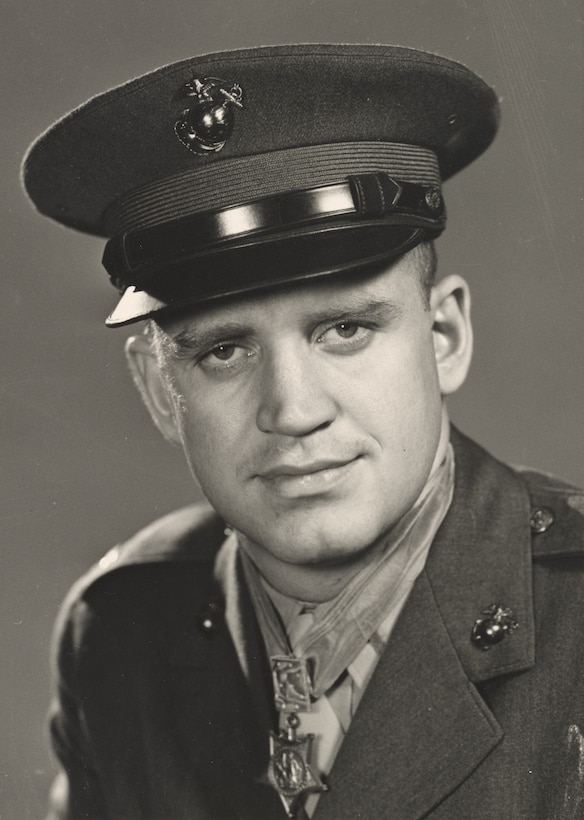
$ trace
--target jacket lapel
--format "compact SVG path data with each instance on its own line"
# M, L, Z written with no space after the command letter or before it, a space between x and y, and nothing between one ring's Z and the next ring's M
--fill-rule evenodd
M424 573L418 580L398 625L368 687L342 747L330 777L331 792L320 804L323 813L316 812L315 820L345 816L392 817L409 820L421 817L471 773L502 737L499 727L466 676L442 621L428 579Z
M522 478L507 466L497 461L478 446L453 429L452 438L455 452L456 470L454 501L430 551L427 572L441 615L469 679L475 682L486 681L498 675L528 670L533 666L535 657L532 582L532 542L530 526L531 506L526 486ZM485 609L494 604L511 608L519 625L517 630L487 652L478 649L469 638L474 621L481 618Z
M221 589L225 604L225 621L238 661L243 678L247 683L260 736L265 739L276 722L271 685L271 676L261 634L248 588L246 584L235 535L231 534L220 550L215 564L215 578Z
M228 541L220 548L215 564L215 587L208 587L208 598L198 614L193 612L192 625L170 651L175 696L182 705L181 722L176 727L177 745L188 750L189 761L208 799L209 809L202 817L284 817L283 809L275 791L260 781L267 768L269 753L269 732L274 726L270 677L261 637L234 543Z
M531 546L529 530L529 502L523 483L514 474L453 430L456 464L456 484L453 504L433 544L425 571L420 576L365 693L330 775L331 791L320 800L313 820L355 816L417 820L427 814L470 775L501 740L504 734L474 684L507 672L528 670L533 664L533 621L531 591ZM471 643L471 629L483 610L494 603L512 608L520 627L487 652Z

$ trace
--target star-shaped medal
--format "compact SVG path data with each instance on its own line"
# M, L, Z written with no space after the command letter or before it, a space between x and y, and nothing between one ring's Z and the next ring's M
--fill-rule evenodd
M328 791L328 787L315 772L309 762L312 742L314 738L314 734L297 735L296 730L300 722L297 715L292 714L287 717L288 728L277 734L272 732L270 736L270 757L266 779L277 791L287 812L288 817L294 818L299 799L306 792Z

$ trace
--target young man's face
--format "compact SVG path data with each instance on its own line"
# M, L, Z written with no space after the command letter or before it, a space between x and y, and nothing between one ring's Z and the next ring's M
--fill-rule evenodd
M258 550L287 563L302 564L342 561L358 555L393 526L415 501L430 473L440 437L441 405L433 330L433 312L425 307L416 272L406 257L381 273L365 278L324 281L207 306L188 319L166 324L165 332L176 341L165 365L174 385L176 414L175 427L197 481L214 508Z

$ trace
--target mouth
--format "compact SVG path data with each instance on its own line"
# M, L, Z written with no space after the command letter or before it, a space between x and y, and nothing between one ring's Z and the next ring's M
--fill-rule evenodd
M271 491L279 495L292 498L301 496L316 495L328 492L335 488L350 475L361 458L360 455L350 459L324 459L312 461L304 464L281 464L264 471L257 476Z
M268 480L283 477L295 477L315 474L324 471L338 469L344 467L356 459L344 459L340 460L336 459L323 459L304 464L284 464L275 466L261 473L260 477Z

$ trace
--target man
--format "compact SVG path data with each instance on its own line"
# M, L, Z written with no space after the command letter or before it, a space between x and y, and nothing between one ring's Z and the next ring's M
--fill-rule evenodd
M127 341L128 362L152 417L166 438L181 445L209 506L179 510L113 550L71 592L57 631L53 742L62 767L51 796L50 818L368 818L574 818L584 816L584 707L580 695L584 499L578 491L544 475L514 472L449 427L445 398L464 383L473 350L468 287L458 275L435 279L434 240L446 226L441 182L476 158L494 138L499 110L494 92L465 67L426 53L384 46L291 46L212 55L176 63L91 100L44 135L28 153L24 177L28 193L41 211L70 226L109 237L103 261L122 299L107 321L113 326L146 320L145 328Z

